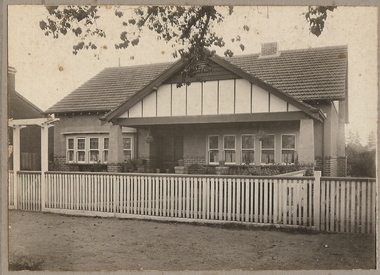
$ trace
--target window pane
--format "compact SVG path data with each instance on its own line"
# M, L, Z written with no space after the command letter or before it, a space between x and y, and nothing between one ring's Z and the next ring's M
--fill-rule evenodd
M282 148L286 148L295 149L295 136L293 135L283 135L282 138Z
M94 151L90 151L90 160L91 162L95 162L99 160L99 151L95 150L97 151L92 150Z
M272 150L262 150L262 154L261 161L263 163L274 163L274 151Z
M218 159L218 151L214 150L213 151L209 151L209 162L212 163L220 161Z
M282 153L282 162L287 163L294 163L295 151L293 150L283 150Z
M245 149L253 149L254 147L254 136L252 135L242 135L242 148Z
M129 137L127 138L123 138L123 149L131 149L131 138Z
M104 156L103 160L104 162L108 162L108 151L104 151Z
M68 150L68 161L74 161L74 151L70 150L69 152Z
M80 150L86 149L85 148L85 139L78 139L77 142L77 149Z
M90 138L90 149L99 149L99 143L98 138Z
M210 136L209 139L209 149L218 149L218 136Z
M79 152L77 152L78 159L77 157L78 161L79 162L84 162L85 160L85 152L83 151Z
M104 138L104 149L109 149L109 138Z
M224 136L224 149L235 149L235 136Z
M235 151L225 151L225 161L230 163L230 162L234 163L235 161Z
M265 138L262 142L262 148L274 148L274 135L268 135L267 138Z
M68 149L74 149L74 139L70 138L69 140L68 138Z
M124 157L124 159L127 160L131 159L131 151L129 150L125 150L123 151Z
M242 162L243 164L247 164L254 163L254 151L252 150L246 150L242 151Z

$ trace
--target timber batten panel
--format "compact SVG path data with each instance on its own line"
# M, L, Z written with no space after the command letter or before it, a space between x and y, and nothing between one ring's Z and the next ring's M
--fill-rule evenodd
M195 82L190 85L183 85L179 87L175 84L164 84L155 90L122 114L119 118L135 118L142 117L147 118L177 116L223 115L277 112L296 112L300 110L284 100L257 86L244 79L231 79L229 80L223 80L204 82Z
M160 86L159 91L157 91L157 116L170 116L171 114L171 85L168 84Z
M203 109L202 111L203 115L216 115L217 113L218 105L216 100L215 99L218 95L218 82L216 81L211 81L203 83Z

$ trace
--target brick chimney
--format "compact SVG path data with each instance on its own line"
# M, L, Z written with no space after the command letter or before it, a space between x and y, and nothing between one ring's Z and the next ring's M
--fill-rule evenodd
M277 42L273 42L269 43L262 43L261 46L261 52L260 57L267 57L278 56L279 54L277 44Z
M16 91L15 86L15 76L16 72L17 72L15 68L13 67L8 66L8 77L7 82L8 88L8 92L14 92Z

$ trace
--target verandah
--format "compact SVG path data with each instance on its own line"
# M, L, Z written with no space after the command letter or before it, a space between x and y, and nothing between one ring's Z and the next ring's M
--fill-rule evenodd
M17 172L17 186L13 184L13 171L10 175L9 202L10 208L71 214L106 216L129 217L191 221L222 221L307 227L324 231L345 232L375 234L375 206L376 198L375 179L343 178L321 178L318 171L315 177L261 177L231 176L132 174L60 172L45 172L45 186L42 185L40 172Z

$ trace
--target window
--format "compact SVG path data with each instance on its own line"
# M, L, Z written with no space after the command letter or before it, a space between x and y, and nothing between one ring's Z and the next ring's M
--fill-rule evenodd
M132 158L132 138L130 137L124 137L123 140L123 148L124 160L128 160Z
M274 156L275 150L275 136L273 135L268 135L263 141L262 139L261 152L261 163L267 164L272 163L274 163L275 155Z
M68 148L67 152L67 156L68 162L74 162L74 140L73 138L69 138L68 141L67 148Z
M241 163L244 164L254 164L254 135L242 135L241 138L242 151L241 152Z
M106 162L104 163L108 162L108 156L109 142L109 138L104 138L103 141L103 149L104 147L103 154L103 162Z
M85 162L85 138L77 138L77 161L80 162Z
M285 163L295 163L295 135L282 135L282 143L281 141L282 147L282 162Z
M89 134L77 136L73 134L66 137L66 158L68 163L92 164L97 163L107 163L109 160L109 150L110 142L108 134L100 134ZM123 146L122 150L126 159L130 159L133 158L133 135L123 135Z
M236 146L235 148L236 141L236 137L233 135L227 135L225 136L224 137L223 146L224 152L224 156L226 163L235 163L236 161Z
M100 160L99 155L99 138L90 138L90 144L89 159L91 163L98 162Z
M209 136L208 145L209 163L218 163L219 159L219 137L217 136Z

